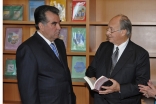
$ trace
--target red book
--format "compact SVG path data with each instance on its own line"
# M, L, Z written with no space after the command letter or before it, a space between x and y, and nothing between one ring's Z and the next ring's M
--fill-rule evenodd
M86 21L86 1L72 1L72 21Z

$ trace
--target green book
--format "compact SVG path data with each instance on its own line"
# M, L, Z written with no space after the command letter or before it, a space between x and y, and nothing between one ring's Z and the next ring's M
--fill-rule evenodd
M23 20L23 5L4 5L3 8L3 20Z
M12 59L8 59L7 58L6 63L5 75L16 75L16 60Z
M72 68L71 77L74 78L83 78L85 76L86 66L86 57L84 56L73 56L72 59Z
M72 32L71 43L71 51L86 51L86 28L72 28Z

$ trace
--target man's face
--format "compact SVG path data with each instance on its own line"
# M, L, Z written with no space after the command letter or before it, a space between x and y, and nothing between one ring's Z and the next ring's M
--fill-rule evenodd
M107 37L108 40L112 43L116 45L120 45L122 40L122 36L120 28L120 17L113 17L115 18L111 19L108 25L108 28L106 33Z
M49 11L48 10L45 14L48 22L45 24L43 24L43 28L40 30L43 32L41 32L44 36L46 38L52 42L53 41L58 38L59 38L60 28L61 30L60 24L60 20L59 16Z

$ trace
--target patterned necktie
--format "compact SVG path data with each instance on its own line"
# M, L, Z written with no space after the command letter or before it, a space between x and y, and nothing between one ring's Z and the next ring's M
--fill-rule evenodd
M116 49L112 56L112 67L110 73L111 74L117 62L118 57L118 53L119 49L117 46Z
M59 60L59 54L55 45L53 44L55 43L51 43L50 45L53 51Z

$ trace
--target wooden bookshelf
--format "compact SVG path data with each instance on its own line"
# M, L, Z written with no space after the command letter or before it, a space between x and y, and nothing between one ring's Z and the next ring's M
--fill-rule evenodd
M132 23L132 33L131 40L143 47L149 52L150 56L150 62L151 70L150 68L151 74L151 79L154 83L156 86L156 40L155 42L156 37L155 32L156 34L156 15L155 10L156 12L156 0L140 0L126 0L86 0L86 21L84 22L72 22L71 19L72 13L71 8L72 0L66 0L67 7L66 10L66 20L65 22L61 22L61 26L69 27L68 28L68 33L67 51L68 65L71 70L72 56L86 56L86 67L90 64L93 59L97 49L99 46L101 42L106 41L106 31L107 25L110 19L116 15L121 13L127 15L130 19ZM22 40L24 41L30 37L29 32L30 34L30 27L34 27L34 22L30 21L29 20L29 10L28 0L3 0L3 5L6 4L23 4L24 6L23 17L23 21L16 21L4 20L3 23L3 38L5 41L5 31L6 27L22 27L23 29L23 36ZM3 82L3 100L4 104L20 104L20 98L17 85L17 81L15 77L10 78L5 76L4 75ZM71 28L76 26L81 27L86 27L86 52L73 52L70 50L71 38ZM77 97L77 104L92 104L92 99L89 93L88 87L83 79L72 79L73 88L75 93ZM16 51L3 50L3 56L7 55L11 55L15 56ZM142 103L143 104L149 104L153 103L153 99L149 99L143 98ZM47 5L49 5L49 0L45 0Z

